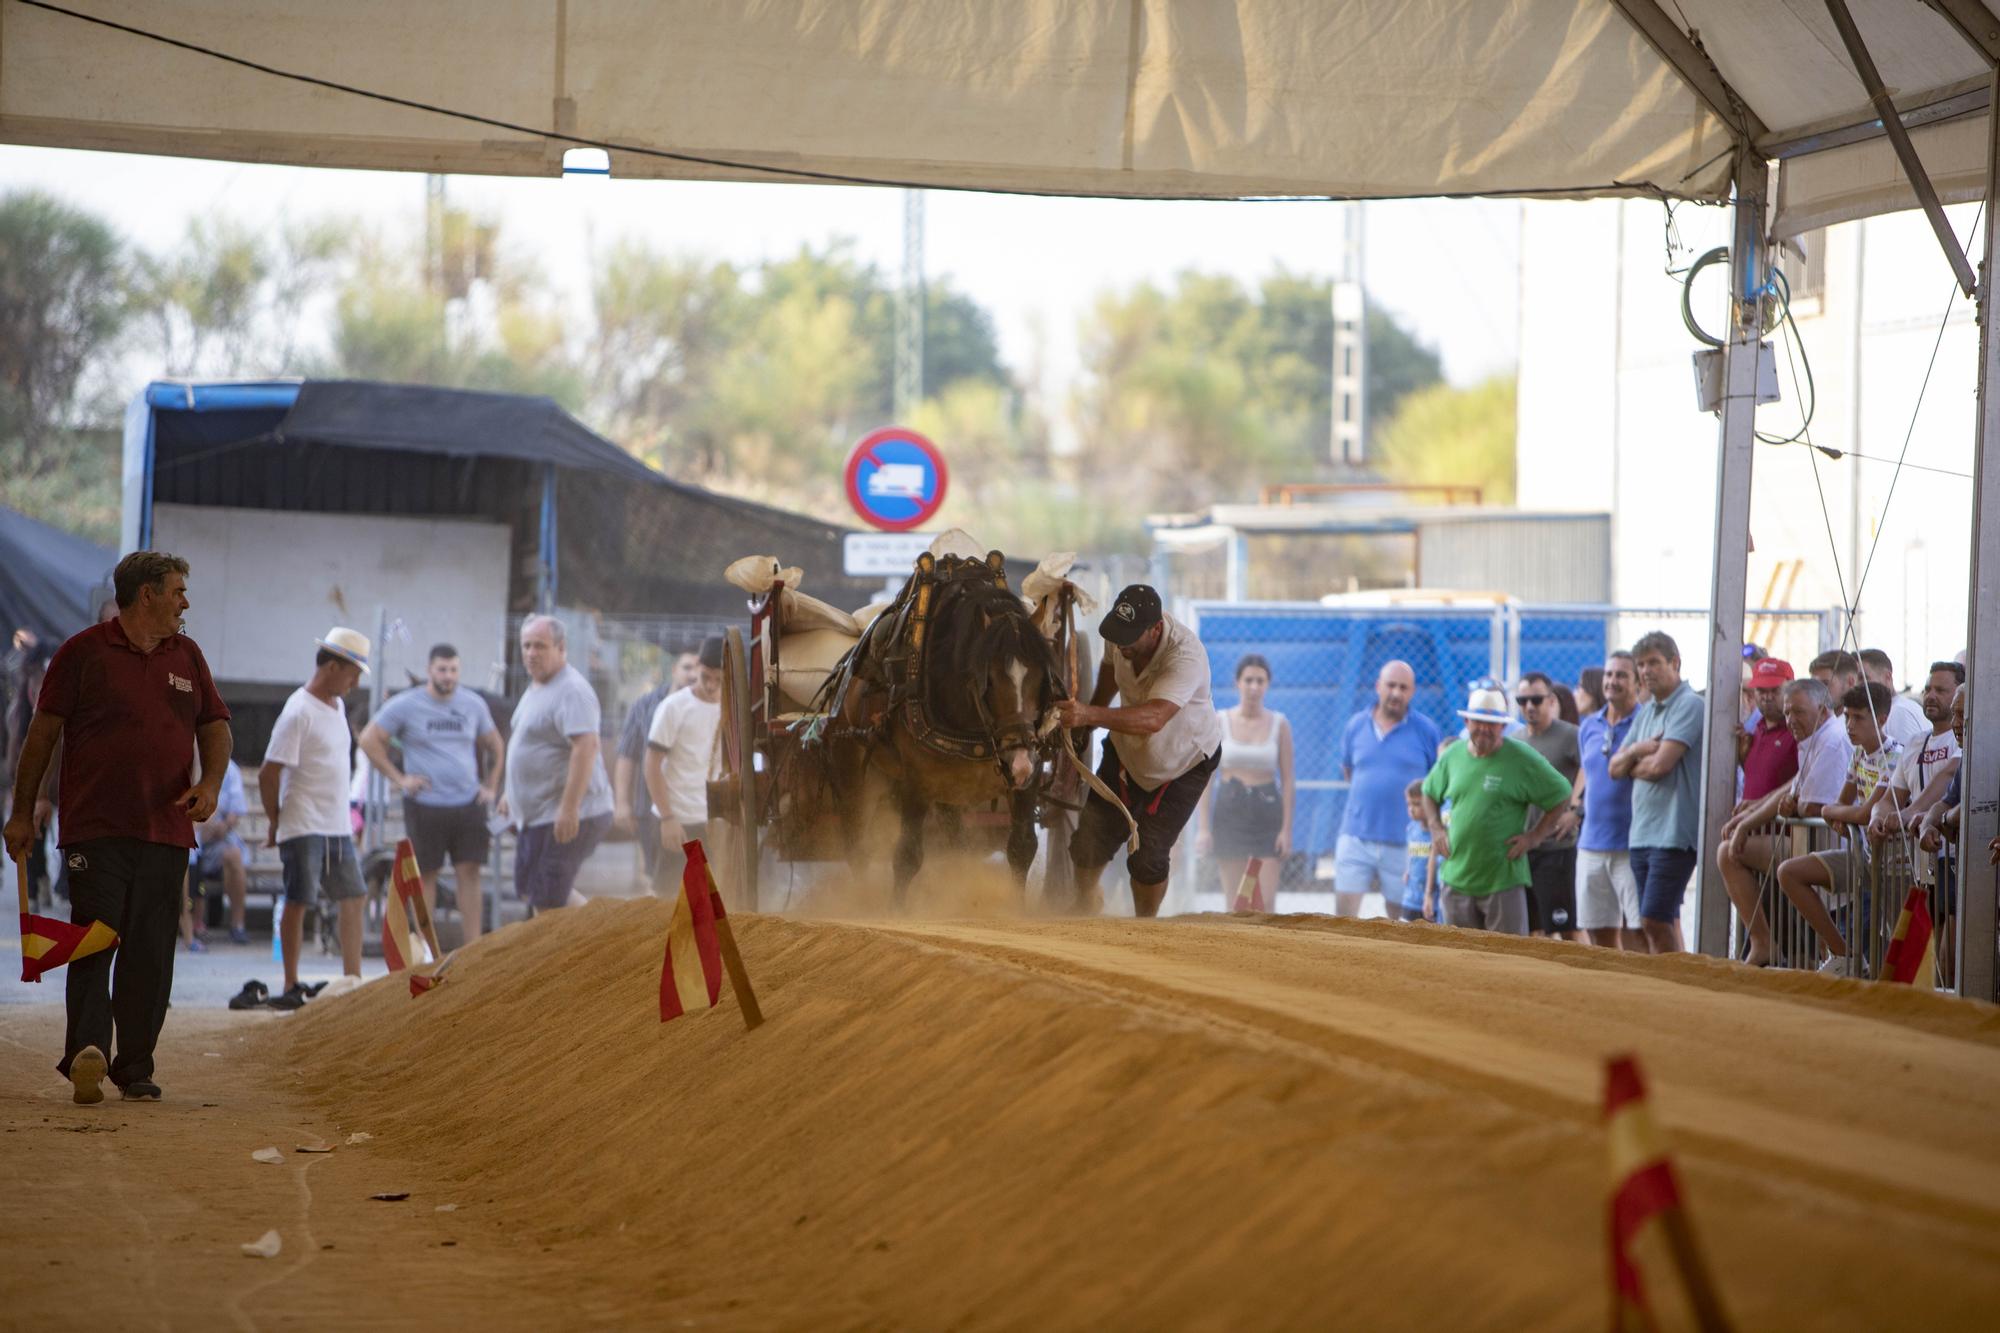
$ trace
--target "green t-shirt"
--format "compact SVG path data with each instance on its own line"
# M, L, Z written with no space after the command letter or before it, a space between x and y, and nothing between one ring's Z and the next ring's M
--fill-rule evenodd
M1555 808L1567 802L1571 784L1529 744L1510 736L1486 759L1474 757L1463 738L1451 745L1437 761L1425 780L1423 792L1441 805L1450 804L1447 822L1451 854L1439 869L1439 883L1468 896L1485 896L1531 883L1526 857L1508 858L1505 849L1506 840L1521 833L1530 807Z

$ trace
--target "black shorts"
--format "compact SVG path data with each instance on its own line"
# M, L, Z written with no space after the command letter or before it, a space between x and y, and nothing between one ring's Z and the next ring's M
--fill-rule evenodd
M1222 859L1270 858L1275 855L1276 839L1283 822L1282 796L1275 782L1251 787L1231 777L1218 784L1215 792L1212 818L1213 854Z
M487 808L476 800L461 806L429 806L405 799L404 808L406 832L414 847L420 874L434 874L444 863L485 865L489 853L491 836L487 826Z
M1167 881L1172 848L1204 792L1221 756L1220 747L1192 769L1158 789L1146 790L1131 782L1123 770L1114 746L1107 737L1097 774L1110 789L1119 793L1139 827L1140 847L1128 857L1128 871L1135 884L1160 884ZM1130 830L1124 815L1092 789L1070 844L1071 861L1085 874L1106 865L1126 841Z
M1531 882L1528 890L1529 928L1531 932L1570 930L1577 929L1576 880L1577 849L1572 846L1555 849L1537 849L1529 852L1528 860Z

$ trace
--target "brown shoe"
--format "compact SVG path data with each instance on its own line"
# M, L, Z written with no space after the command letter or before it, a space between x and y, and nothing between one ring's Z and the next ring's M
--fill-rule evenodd
M107 1073L107 1063L103 1054L94 1046L86 1046L73 1057L68 1077L73 1084L73 1102L80 1105L90 1105L102 1102L105 1096L100 1086Z

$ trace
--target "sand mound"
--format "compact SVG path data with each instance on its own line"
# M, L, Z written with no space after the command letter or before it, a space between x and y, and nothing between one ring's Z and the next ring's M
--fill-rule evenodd
M668 905L647 899L555 913L466 949L444 989L417 1001L389 981L305 1013L266 1040L335 1122L374 1133L373 1150L426 1159L491 1226L554 1250L522 1273L539 1290L572 1289L580 1316L630 1323L691 1319L734 1327L1600 1327L1604 1318L1603 1147L1594 1112L1600 1059L1632 1047L1645 1059L1731 1313L1746 1327L1985 1327L2000 1290L2000 1158L1991 1130L2000 1063L1992 1010L1818 980L1797 996L1736 969L1609 960L1551 944L1498 948L1456 935L1327 922L1048 920L846 922L747 917L737 927L770 1023L746 1035L732 1006L662 1027L655 990Z

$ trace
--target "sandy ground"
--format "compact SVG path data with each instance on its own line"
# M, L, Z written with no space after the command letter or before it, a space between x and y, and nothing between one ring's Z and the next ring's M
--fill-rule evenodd
M662 1027L655 996L667 905L643 900L597 903L503 931L464 952L444 989L417 1001L389 980L291 1017L174 1012L160 1074L166 1103L75 1108L49 1072L61 1016L53 1007L0 1008L0 1119L10 1187L0 1218L0 1325L38 1329L114 1320L139 1327L598 1326L754 1328L1596 1328L1605 1323L1604 1145L1597 1114L1603 1056L1636 1049L1650 1076L1724 1300L1740 1328L1987 1328L2000 1295L2000 1010L1905 991L1691 959L1627 960L1573 946L1315 918L740 920L739 934L771 1022L746 1035L732 1005ZM267 1226L285 1236L276 1261L238 1255ZM324 1156L288 1154L297 1142L375 1136ZM250 1160L267 1143L288 1150L282 1167Z

